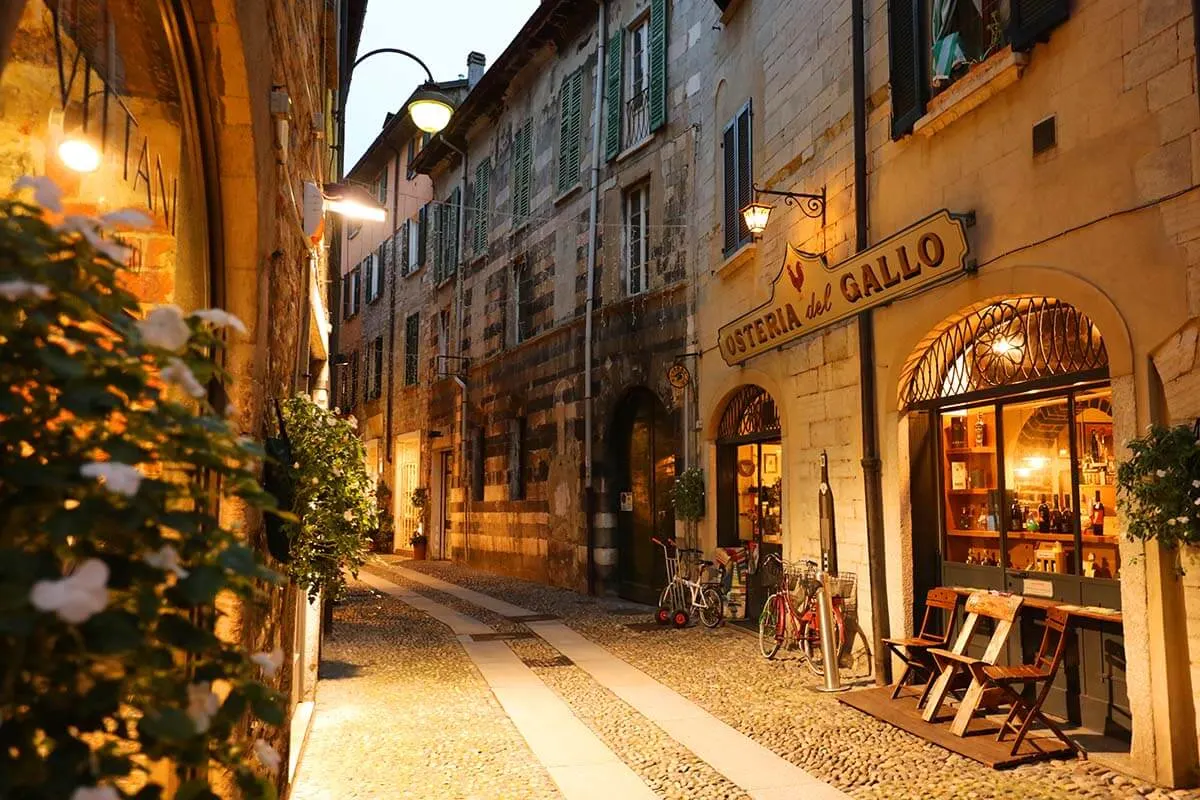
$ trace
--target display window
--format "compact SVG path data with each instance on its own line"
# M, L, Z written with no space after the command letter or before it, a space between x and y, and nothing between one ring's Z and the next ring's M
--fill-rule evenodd
M782 446L778 442L744 444L737 446L738 537L740 541L762 541L773 544L782 544L782 481L781 468Z

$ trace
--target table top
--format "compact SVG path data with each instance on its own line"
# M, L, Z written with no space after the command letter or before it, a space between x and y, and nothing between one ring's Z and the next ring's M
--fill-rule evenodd
M1119 623L1123 622L1122 614L1119 610L1096 606L1085 606L1063 603L1043 598L1024 596L1023 605L1043 610L1055 607L1063 609L1073 616L1081 617L1103 622L1112 622ZM950 588L961 596L967 596L976 592L988 592L1005 595L1012 594L985 589L970 587L954 586Z

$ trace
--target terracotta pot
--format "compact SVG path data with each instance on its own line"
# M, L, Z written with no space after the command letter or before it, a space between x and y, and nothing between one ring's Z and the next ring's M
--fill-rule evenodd
M413 556L415 560L427 560L427 549L428 545L427 542L413 543Z

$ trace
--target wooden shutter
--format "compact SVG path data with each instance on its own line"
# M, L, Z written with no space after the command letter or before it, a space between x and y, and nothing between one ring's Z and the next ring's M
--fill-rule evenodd
M566 192L578 182L581 157L581 110L583 73L581 68L564 80L560 95L560 142L558 188L560 194Z
M342 319L345 320L350 317L350 304L351 300L350 289L350 274L342 276L341 280L342 308Z
M427 203L420 208L418 216L417 262L417 266L424 266L427 260L429 215L428 212L429 207Z
M485 159L477 165L475 172L474 207L473 244L473 251L477 254L485 253L488 247L490 190L490 159Z
M610 39L608 45L606 73L606 101L608 105L606 113L606 130L605 155L607 161L616 157L620 151L621 141L623 46L623 29L617 29Z
M921 17L922 0L888 0L889 28L889 52L892 117L892 139L899 139L911 132L916 121L924 115L928 93L924 53L924 28Z
M739 213L737 185L737 161L736 118L726 126L723 135L723 161L724 173L723 177L724 215L724 251L727 256L736 249L738 242L738 230L737 217Z
M408 275L409 253L409 232L411 221L406 219L394 234L392 248L393 261L397 268L397 272L401 275Z
M1047 41L1051 30L1065 22L1069 17L1069 7L1068 0L1011 0L1009 38L1014 51L1027 51L1033 48L1035 43Z
M374 264L374 254L369 254L363 263L364 285L365 301L370 302L374 297L374 273L375 269Z
M667 0L652 0L649 29L649 128L652 133L665 125L667 114L667 23L668 10Z
M521 224L520 217L526 216L530 213L532 172L531 122L527 122L514 134L513 153L513 170L514 180L513 205L514 225Z
M441 281L443 276L444 246L442 235L444 216L444 206L439 203L432 206L431 232L433 261L434 280L436 284Z
M447 276L457 273L460 240L459 219L461 209L462 187L454 188L449 200L448 212L446 216L446 262L444 271Z
M740 210L752 202L753 173L752 162L752 108L749 101L737 117L737 200L734 212L738 235L738 246L748 241L751 237Z

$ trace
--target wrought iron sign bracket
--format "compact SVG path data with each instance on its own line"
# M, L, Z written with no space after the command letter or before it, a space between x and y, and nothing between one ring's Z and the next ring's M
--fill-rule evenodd
M761 194L782 197L785 205L799 208L805 216L814 219L820 219L823 228L826 223L826 187L823 185L819 194L788 192L761 188L756 185L751 185L756 198Z

